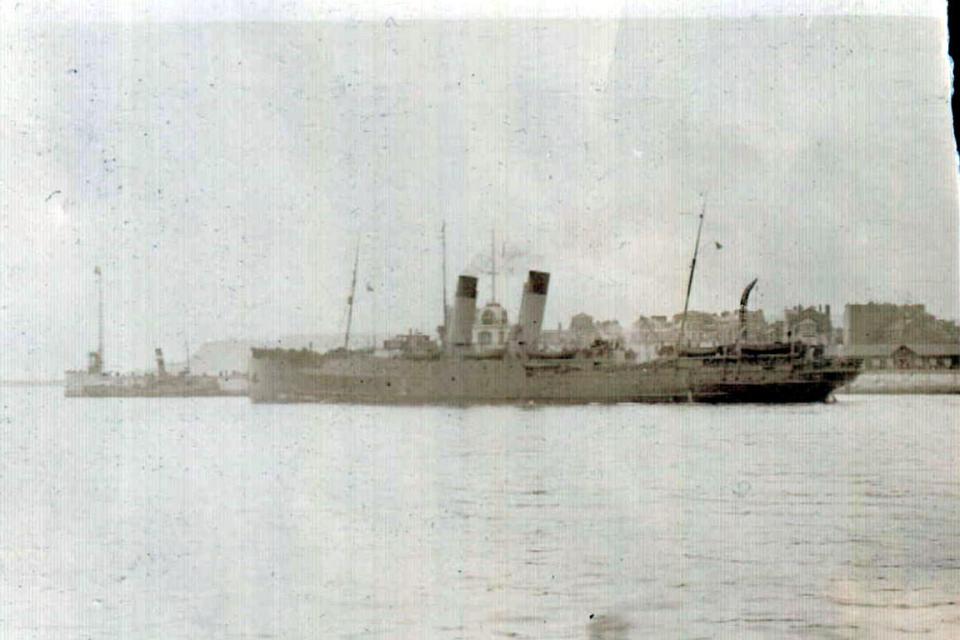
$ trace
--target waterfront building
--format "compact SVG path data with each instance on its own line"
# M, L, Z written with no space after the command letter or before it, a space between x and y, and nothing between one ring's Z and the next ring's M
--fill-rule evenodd
M938 319L927 311L922 304L898 305L872 302L867 304L848 304L845 308L843 356L862 359L865 370L939 370L960 368L960 333L955 322Z
M899 370L956 369L960 368L960 343L936 344L898 344L844 345L843 356L862 359L864 370Z
M799 341L813 345L831 345L834 341L834 334L830 304L805 307L799 304L792 308L784 310L784 321L782 327L782 332L778 339L785 341Z
M848 346L859 345L944 344L960 342L960 332L955 322L938 319L926 311L924 304L897 305L888 303L870 303L864 304L846 304L844 315L844 344Z

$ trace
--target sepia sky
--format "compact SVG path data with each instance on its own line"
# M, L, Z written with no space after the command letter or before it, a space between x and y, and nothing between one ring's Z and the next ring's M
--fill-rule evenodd
M628 323L638 315L680 311L701 202L707 211L691 307L706 310L733 309L746 282L759 277L753 304L776 317L786 305L830 303L839 321L844 302L924 302L938 316L958 317L957 163L951 125L949 68L943 16L810 15L795 17L725 10L684 20L675 16L559 20L553 18L414 21L402 19L330 20L298 4L278 23L260 2L238 22L229 2L222 14L231 21L178 21L174 13L133 20L94 12L82 18L6 20L0 28L0 326L0 378L57 376L63 369L80 366L96 340L95 265L104 269L109 367L146 368L155 345L180 359L186 342L342 331L355 242L361 253L355 328L380 335L413 327L432 332L441 317L440 225L447 223L449 289L460 271L476 271L489 249L491 228L512 254L499 296L514 316L526 268L553 273L546 323L553 326L579 311ZM481 299L489 297L489 278L482 279Z

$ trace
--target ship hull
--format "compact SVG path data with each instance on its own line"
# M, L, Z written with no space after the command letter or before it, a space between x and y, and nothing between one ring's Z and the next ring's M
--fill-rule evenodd
M805 403L826 401L834 390L842 383L825 380L804 380L792 382L752 384L735 384L706 385L701 389L693 393L694 401L712 403Z
M117 398L206 397L246 395L246 389L224 388L215 377L203 376L193 376L161 378L144 375L127 375L113 376L93 373L72 371L66 373L64 396L75 398Z
M99 386L86 387L78 391L71 390L64 393L65 397L84 398L108 398L141 397L145 398L174 397L204 397L227 396L242 396L242 393L226 392L218 390L174 389L124 388L114 388Z
M826 400L833 390L856 376L855 370L787 365L776 368L729 363L722 366L702 366L682 361L639 364L584 360L557 361L489 360L442 358L428 360L386 359L363 355L337 356L278 350L255 350L249 364L250 396L254 402L339 402L385 404L474 404L521 403L566 404L633 402L638 403L698 402L715 403L759 403L814 402Z

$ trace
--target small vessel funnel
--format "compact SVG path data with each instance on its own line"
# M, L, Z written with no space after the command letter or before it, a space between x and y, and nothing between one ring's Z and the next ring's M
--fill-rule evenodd
M101 356L101 352L97 351L93 351L88 354L88 365L87 372L93 374L102 374L103 368Z
M524 287L518 321L517 346L523 351L529 351L535 348L539 340L541 331L549 284L550 274L545 272L530 271Z
M165 361L164 358L163 353L161 348L155 348L155 356L157 367L158 376L162 377L166 375Z
M449 337L449 343L451 347L456 348L469 347L472 343L472 334L476 313L477 281L476 277L461 275L458 279Z

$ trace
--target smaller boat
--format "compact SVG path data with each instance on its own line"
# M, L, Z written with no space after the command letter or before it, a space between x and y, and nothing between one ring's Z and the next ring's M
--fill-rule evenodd
M189 366L179 373L173 374L167 371L163 353L160 348L155 348L156 372L142 374L132 373L111 373L105 370L102 272L98 266L94 272L98 280L98 350L88 353L88 367L84 370L73 370L65 372L65 397L177 397L234 396L247 394L246 377L241 375L217 376L190 373Z

